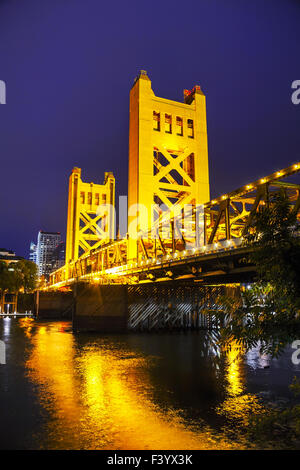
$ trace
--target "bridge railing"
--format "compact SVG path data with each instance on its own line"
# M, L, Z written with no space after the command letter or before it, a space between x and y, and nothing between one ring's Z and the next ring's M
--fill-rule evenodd
M215 246L218 250L218 244L223 241L241 239L248 230L254 215L261 205L267 204L272 193L282 188L287 194L294 210L298 211L300 206L300 185L281 181L282 179L299 172L300 164L296 163L282 170L275 172L268 176L241 187L236 190L212 200L205 204L194 207L188 212L183 212L176 217L172 216L171 211L162 216L148 232L140 235L137 241L138 262L168 255L180 254L190 248L198 249L207 246ZM175 208L173 212L178 213Z

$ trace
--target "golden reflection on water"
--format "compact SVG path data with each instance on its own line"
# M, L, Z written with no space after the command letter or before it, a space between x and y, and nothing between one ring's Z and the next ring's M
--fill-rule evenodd
M26 363L28 376L38 389L39 400L47 414L45 434L45 439L41 441L41 448L72 449L201 449L220 449L241 448L238 444L234 444L202 423L195 424L183 419L177 409L164 410L155 403L154 390L149 377L149 367L155 362L154 358L142 356L127 349L122 343L114 344L112 340L103 340L78 347L76 339L71 332L63 330L67 324L58 323L50 325L35 324L34 335L30 330L32 345L31 353ZM233 361L228 368L228 397L220 411L234 415L246 408L245 395L240 395L243 390L243 381L238 364ZM22 327L26 330L30 327L24 323Z
M241 371L241 365L240 350L238 346L232 345L231 350L227 354L227 364L228 362L227 370L227 374L228 386L227 391L229 395L234 397L241 394L244 389L244 382L243 377Z
M24 331L25 335L29 338L31 337L32 332L32 328L34 325L35 321L33 318L29 317L19 318L19 325Z
M231 346L231 350L227 352L227 368L226 372L227 386L227 397L217 411L221 414L226 416L230 420L235 420L240 425L246 426L249 422L249 418L255 414L262 413L266 410L260 403L257 396L245 393L246 385L246 379L243 367L243 356L240 347L232 342Z

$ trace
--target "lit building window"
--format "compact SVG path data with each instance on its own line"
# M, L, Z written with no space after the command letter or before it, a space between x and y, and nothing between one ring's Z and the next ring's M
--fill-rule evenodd
M187 122L188 133L188 137L193 138L194 138L194 123L192 119L188 119Z
M160 131L160 113L158 112L153 111L153 129L157 131Z
M95 196L95 205L99 205L99 193L96 193Z
M172 133L172 116L168 114L165 114L165 132L168 133Z
M80 194L80 200L81 204L85 204L85 194L86 193L82 192Z
M106 194L102 194L102 204L106 204Z
M176 119L176 131L177 135L178 135L182 136L183 134L183 122L182 118L177 116Z

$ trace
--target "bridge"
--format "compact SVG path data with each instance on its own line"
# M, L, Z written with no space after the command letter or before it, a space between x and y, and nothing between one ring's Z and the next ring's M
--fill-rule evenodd
M146 72L142 70L135 81L130 93L129 162L128 195L119 197L119 215L117 224L115 197L115 179L112 172L105 173L103 184L88 183L81 180L81 168L74 168L69 180L66 261L65 265L51 274L48 283L41 288L41 292L69 292L79 284L104 287L125 286L133 293L131 305L135 304L134 297L138 292L142 299L155 289L164 296L169 286L184 293L188 289L199 292L200 287L246 282L252 279L256 268L247 261L248 248L243 243L243 238L251 226L252 218L262 205L267 204L271 194L281 189L285 191L295 211L300 211L300 185L290 181L291 177L300 172L300 162L294 163L226 194L210 200L205 96L199 86L184 91L184 99L182 103L158 97L153 92L151 82ZM177 316L177 322L183 318ZM139 307L141 312L143 301Z
M138 235L136 242L138 256L132 259L128 258L129 244L128 238L112 241L96 249L90 249L76 260L72 260L66 265L50 275L50 282L46 289L59 289L79 281L109 284L119 283L124 284L190 279L198 282L226 275L227 282L243 279L243 274L253 273L254 267L245 262L245 254L248 250L243 244L243 235L247 232L256 211L269 200L271 194L280 188L284 188L295 210L299 211L300 199L300 185L281 181L300 171L300 162L299 162L217 198L200 206L201 220L195 207L187 215L193 225L188 238L187 229L178 227L184 225L184 218L162 218L152 231ZM177 235L165 237L159 236L163 229L168 230L171 235L175 233L175 227Z

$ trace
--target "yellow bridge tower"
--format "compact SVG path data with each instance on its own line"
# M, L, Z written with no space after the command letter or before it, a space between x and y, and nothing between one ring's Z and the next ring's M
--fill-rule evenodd
M164 212L182 210L185 205L197 206L210 200L207 140L206 109L205 97L199 86L195 86L191 91L184 90L184 103L158 97L153 92L150 79L145 71L141 71L130 92L129 160L128 203L128 228L129 236L128 259L137 258L137 241L138 233L150 230L153 224Z
M77 260L81 255L99 247L115 238L115 213L114 209L115 203L115 179L112 173L106 171L103 185L83 182L81 179L81 169L76 167L72 171L69 180L68 213L67 226L66 249L66 265Z

